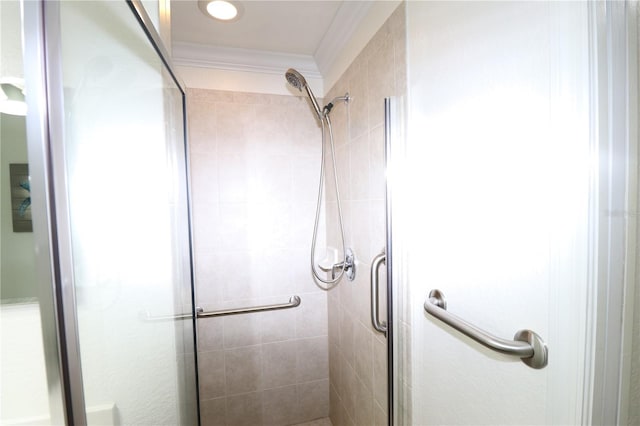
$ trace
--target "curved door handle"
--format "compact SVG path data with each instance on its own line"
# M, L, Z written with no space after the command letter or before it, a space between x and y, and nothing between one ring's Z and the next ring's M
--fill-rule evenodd
M534 332L530 330L519 330L515 335L513 340L508 340L497 337L473 325L450 313L446 309L446 301L442 292L438 290L431 290L427 299L424 304L424 308L426 312L481 344L492 350L508 355L519 357L527 366L537 369L544 368L548 363L548 350L544 341Z
M380 265L386 262L386 257L385 252L384 250L372 260L370 280L371 284L371 319L374 329L386 335L387 333L387 325L385 321L379 322L379 283L378 276Z

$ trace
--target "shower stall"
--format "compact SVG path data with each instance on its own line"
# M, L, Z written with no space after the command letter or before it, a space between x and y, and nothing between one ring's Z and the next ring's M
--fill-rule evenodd
M28 163L30 179L19 183L17 206L29 200L33 234L14 231L6 244L3 215L2 292L9 277L30 297L10 295L15 304L2 304L2 424L191 425L297 425L318 420L320 425L505 424L634 424L638 418L640 269L638 265L638 5L635 1L592 3L536 2L401 2L387 16L319 100L301 72L284 67L277 78L288 94L252 93L225 87L184 86L160 39L158 2L122 1L23 1L24 53L26 120L1 117L2 163ZM22 120L29 144L10 152L5 137ZM0 1L4 58L9 5ZM28 385L9 395L5 380ZM22 256L24 245L36 248L34 259ZM8 197L3 174L3 210ZM21 368L4 369L12 361Z

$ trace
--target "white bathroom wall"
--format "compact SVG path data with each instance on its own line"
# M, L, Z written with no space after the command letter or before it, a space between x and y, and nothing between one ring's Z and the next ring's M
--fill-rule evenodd
M40 310L38 303L16 303L0 305L0 377L0 424L8 426L51 426L49 391L47 380L41 325ZM116 425L115 412L113 404L104 404L86 407L88 423L92 425Z
M0 419L2 424L10 424L15 421L28 419L49 417L49 404L43 345L39 307L37 303L23 304L0 305L1 353L0 364L2 380L0 384Z
M151 20L156 31L160 37L163 43L163 46L170 55L172 46L171 39L171 24L170 19L171 9L170 0L140 0L147 14Z
M20 0L4 0L0 5L0 21L2 28L0 39L0 77L24 77L21 38Z
M327 333L327 296L312 281L309 269L309 251L313 227L320 161L320 130L306 98L241 92L189 89L188 94L194 245L198 307L211 310L287 302L292 295L301 296L301 306L292 309L214 318L198 319L198 355L202 425L287 425L329 416L329 383Z
M587 289L593 288L589 254L592 175L589 103L589 58L587 5L583 3L533 2L408 2L409 107L406 192L413 201L407 225L411 257L408 281L411 287L411 377L413 424L580 424L584 381ZM423 304L431 289L440 289L447 297L448 311L493 334L510 340L518 329L528 328L540 334L549 347L549 366L536 371L519 362L492 352L424 313Z

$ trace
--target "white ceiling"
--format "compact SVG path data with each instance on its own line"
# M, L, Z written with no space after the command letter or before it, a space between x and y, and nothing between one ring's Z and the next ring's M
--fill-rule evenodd
M172 0L171 5L172 27L172 37L174 41L224 47L237 48L313 56L338 11L342 1L239 1L244 11L241 18L234 22L223 22L208 17L203 14L194 0Z
M373 0L300 0L278 1L267 0L253 1L239 0L243 11L241 18L232 22L221 22L203 15L196 0L171 0L172 40L174 62L178 65L204 67L237 71L256 71L282 74L283 69L293 67L310 77L321 78L333 64L341 47L348 41L374 2Z

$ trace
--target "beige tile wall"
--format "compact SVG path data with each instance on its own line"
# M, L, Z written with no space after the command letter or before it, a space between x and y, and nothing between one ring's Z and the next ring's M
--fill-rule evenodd
M326 417L329 411L327 294L314 285L310 275L308 257L314 218L321 149L321 134L306 98L190 89L188 99L197 304L207 310L285 302L295 293L303 299L301 306L293 309L198 320L198 348L202 425L284 425Z
M352 247L358 260L357 280L350 282L345 280L329 293L329 354L331 419L334 425L385 425L387 420L387 362L385 337L372 329L370 317L370 294L369 273L371 261L385 245L384 99L392 95L402 99L406 91L405 30L404 4L401 4L363 50L327 95L326 100L349 93L352 98L348 105L338 103L331 114L337 147L338 179L345 222L347 246ZM328 188L327 237L330 244L339 247L336 219L336 203L329 196L332 192ZM384 267L381 271L381 288L386 283L382 280Z

